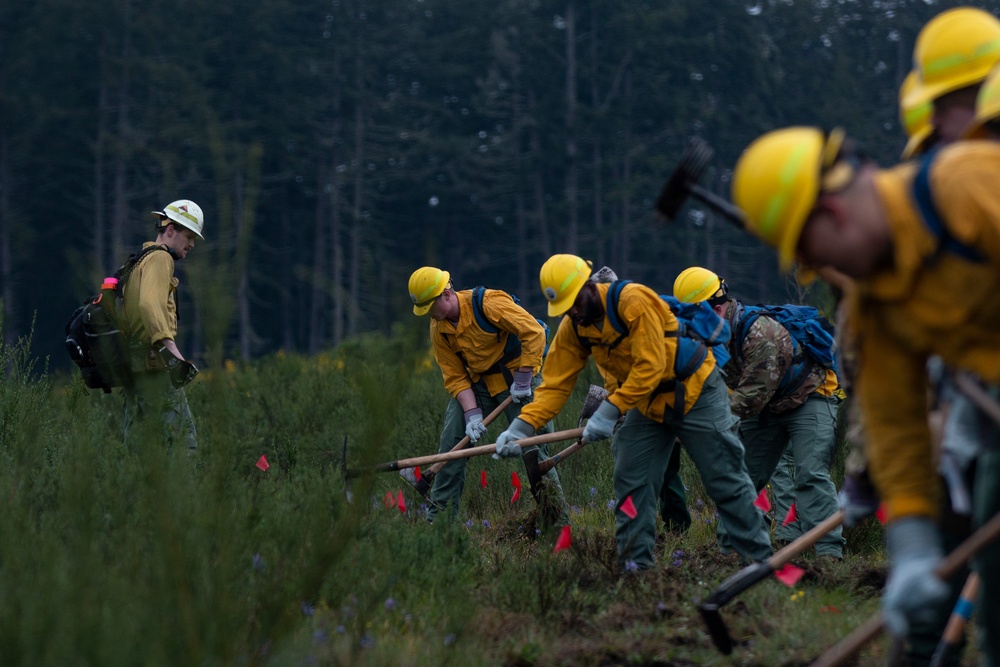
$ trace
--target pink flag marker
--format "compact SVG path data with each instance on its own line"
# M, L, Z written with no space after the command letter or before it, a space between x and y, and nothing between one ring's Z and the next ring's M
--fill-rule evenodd
M481 476L480 483L482 488L486 488L487 484L486 470L482 470L481 472Z
M571 546L571 528L568 524L562 527L562 528L559 536L554 546L553 553L557 553L563 550L569 549Z
M637 511L630 495L621 504L619 508L622 512L626 514L630 519L635 519L637 515Z
M406 513L406 506L405 501L401 488L398 492L396 504L400 512Z
M269 464L267 460L265 455L262 455L255 464L259 469L263 471L267 471L269 467Z
M775 577L786 586L793 587L804 574L804 570L790 563L788 563L781 569L775 572Z
M790 507L781 525L786 526L792 523L797 521L796 505L793 503Z
M420 468L419 466L416 466L414 470L414 476L417 481L420 481L422 478Z
M879 506L875 514L877 518L882 525L885 525L887 521L887 514L884 501Z
M386 509L389 509L395 506L396 502L396 498L391 491L387 491L383 497L383 503Z
M767 490L765 487L760 493L756 499L753 503L754 506L760 509L765 513L771 510L771 504L767 494Z

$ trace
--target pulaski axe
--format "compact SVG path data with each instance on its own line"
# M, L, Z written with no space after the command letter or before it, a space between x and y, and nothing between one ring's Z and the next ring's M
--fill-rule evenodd
M688 197L693 197L707 205L741 228L745 228L746 215L742 210L718 195L699 185L698 181L708 166L715 152L704 140L694 138L689 141L681 160L664 185L655 205L656 210L669 222L674 221L679 213Z

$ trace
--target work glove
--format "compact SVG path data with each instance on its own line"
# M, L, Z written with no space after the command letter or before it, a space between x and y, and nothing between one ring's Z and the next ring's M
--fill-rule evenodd
M181 388L190 383L199 372L199 369L192 363L177 357L169 350L165 347L161 347L158 352L166 366L171 384L175 388Z
M887 546L892 563L892 567L883 597L883 614L887 628L897 637L906 637L911 622L932 622L936 615L935 608L948 594L948 586L932 572L942 559L942 551L939 531L930 519L922 517L908 517L891 522L887 527Z
M530 370L526 371L516 370L513 373L513 381L510 388L510 395L515 403L528 402L532 395L532 388L531 384L533 377L533 372Z
M875 514L880 504L880 500L867 474L857 475L847 474L838 496L838 506L844 513L843 525L847 527L854 527L868 517Z
M496 451L493 455L494 460L507 457L520 457L522 453L521 447L515 441L532 436L534 433L534 429L530 424L519 418L515 418L510 424L507 430L500 434L496 443Z
M616 423L620 415L620 410L606 399L605 399L590 418L584 428L582 436L583 440L588 443L611 437Z
M475 443L487 431L487 427L483 421L483 411L479 407L464 411L465 424L466 422L465 431L471 442Z

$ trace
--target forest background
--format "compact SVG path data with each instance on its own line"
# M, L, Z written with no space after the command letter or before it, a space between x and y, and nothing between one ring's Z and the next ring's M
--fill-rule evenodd
M765 130L796 123L844 126L883 165L895 161L904 142L896 98L920 26L951 4L924 0L737 0L650 2L607 0L495 0L489 3L436 0L234 0L104 0L94 3L43 0L0 4L0 327L8 345L33 329L34 350L66 368L61 329L72 310L152 232L151 212L178 198L192 198L205 209L205 241L181 264L181 348L193 358L249 360L279 349L312 354L362 332L387 331L410 316L405 282L412 270L427 263L450 269L459 288L483 284L516 292L532 312L543 313L536 271L552 252L574 252L666 292L681 269L696 263L718 270L748 302L794 300L794 287L777 274L772 252L704 209L689 209L677 225L658 225L652 203L690 136L705 137L717 152L704 184L727 197L731 166L744 146Z

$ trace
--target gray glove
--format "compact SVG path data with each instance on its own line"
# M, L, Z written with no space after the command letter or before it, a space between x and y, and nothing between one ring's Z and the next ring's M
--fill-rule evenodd
M477 407L464 412L464 416L466 424L465 431L471 442L475 443L487 431L487 427L483 421L483 410Z
M855 475L847 474L838 496L838 506L844 513L843 525L847 527L854 527L866 518L875 514L880 503L878 496L867 475Z
M612 435L616 422L620 415L620 410L606 399L605 399L588 421L584 428L582 437L585 442L589 443L608 438Z
M887 527L887 546L892 563L892 567L883 597L883 613L886 625L892 634L899 637L906 637L911 622L932 621L936 615L933 607L948 595L948 586L932 572L942 559L939 530L930 519L921 517L908 517L891 522Z
M498 459L508 457L520 457L522 453L521 448L515 441L532 436L534 433L534 428L529 424L519 418L515 418L510 424L507 430L500 434L496 443L496 452L493 454L493 458Z
M528 402L532 395L532 388L531 384L533 377L533 372L517 370L513 372L513 381L510 388L510 395L515 403Z

